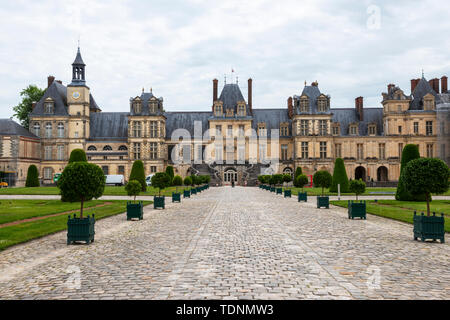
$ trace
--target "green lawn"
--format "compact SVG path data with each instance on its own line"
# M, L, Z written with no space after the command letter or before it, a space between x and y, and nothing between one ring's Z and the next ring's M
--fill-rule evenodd
M362 195L395 195L396 189L397 188L392 188L388 187L384 188L367 187L365 193ZM308 195L321 195L322 193L322 189L317 187L312 187L314 188L303 188L304 192L307 192ZM297 188L293 187L294 188L289 188L293 191L292 192L293 195L297 195L299 190L301 191L301 188ZM337 193L333 193L328 191L328 189L324 189L326 195L338 195ZM355 194L349 193L341 193L341 195L353 195ZM444 195L449 196L450 194L450 190L443 194ZM376 192L377 193L372 193L372 192Z
M51 217L0 228L0 251L13 245L41 237L67 229L67 215L59 215L61 216ZM126 211L126 201L113 200L111 201L92 201L88 203L92 206L104 202L113 202L111 204L101 207L86 210L86 214L95 213L96 220L122 213ZM17 211L14 216L16 220L20 220L39 215L41 216L46 215L45 209L37 211L41 212L33 215L32 212L36 210L36 204L28 200L12 200L15 202L10 205L10 209L14 205L20 206L23 213L21 216ZM47 214L55 213L55 206L63 207L67 204L57 200L48 201L48 209ZM2 202L0 217L7 216L3 221L11 221L13 216L9 215L7 211L3 209L4 200ZM74 208L79 208L79 203L73 203L74 207L64 207L70 210ZM144 205L152 204L152 201L144 201ZM59 212L68 211L62 208Z
M383 217L401 221L413 224L414 209L419 214L423 211L426 215L426 202L414 202L390 200L379 200L375 202L372 200L366 202L366 209L368 213ZM435 200L430 203L431 212L442 213L446 216L445 223L445 231L450 233L450 200ZM330 201L331 204L338 206L348 208L348 201Z
M0 188L0 195L58 195L60 190L56 187L35 187L31 188L21 187L16 188ZM105 189L104 195L115 195L126 196L127 194L123 185L122 187L116 186L106 186ZM147 187L147 191L139 194L145 196L152 196L158 194L158 190L152 187ZM176 187L170 187L163 190L161 194L167 196L171 196L172 192L176 190ZM178 191L181 192L185 189L188 189L188 187L178 187Z

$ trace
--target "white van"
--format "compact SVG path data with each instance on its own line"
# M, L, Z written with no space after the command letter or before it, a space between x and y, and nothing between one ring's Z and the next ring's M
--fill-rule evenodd
M106 180L105 184L107 185L122 186L124 185L124 176L122 175L106 175Z
M146 178L146 182L147 186L151 186L151 178L152 178L154 174L150 174L152 175L148 175Z

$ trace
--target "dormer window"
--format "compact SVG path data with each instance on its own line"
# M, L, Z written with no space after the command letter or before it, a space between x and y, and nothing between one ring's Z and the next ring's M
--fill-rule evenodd
M258 135L261 136L267 136L267 132L265 123L259 123L258 126Z
M157 111L157 101L155 100L153 100L149 102L149 105L150 113L156 113Z
M136 114L140 114L142 111L142 105L140 101L135 101L133 104L134 113Z
M97 148L93 145L90 146L86 149L89 151L97 151Z
M369 124L368 127L368 133L371 137L372 136L376 135L376 125L374 124Z
M317 102L318 102L318 112L326 112L327 110L327 102L326 98L322 98L324 97L320 98L319 98Z
M332 134L333 136L337 136L340 135L340 128L339 124L334 124L332 127Z
M434 103L433 99L424 99L424 110L433 110L434 108Z
M284 123L283 122L280 126L280 136L284 137L289 136L289 128L288 124Z
M109 145L105 145L103 149L103 151L112 151L112 147Z
M349 134L352 135L357 135L358 133L358 128L356 124L352 124L351 126L350 124L349 130Z
M37 122L35 122L33 126L33 132L35 135L39 137L40 135L40 124Z
M246 116L246 114L245 105L239 105L238 108L238 116Z
M301 97L300 100L300 112L309 112L309 101L308 97Z
M215 117L216 116L222 116L222 106L220 105L216 105L214 108Z
M44 106L44 112L47 114L53 114L54 112L54 102L50 99L49 99L45 101Z

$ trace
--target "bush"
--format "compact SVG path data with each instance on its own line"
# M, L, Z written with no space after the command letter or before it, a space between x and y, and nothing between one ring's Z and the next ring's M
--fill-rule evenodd
M404 180L403 173L404 169L408 163L412 160L420 158L420 154L418 148L415 144L409 144L404 147L401 157L401 162L400 175L395 197L396 200L405 201L426 201L426 195L422 194L414 195L409 192L405 185Z
M289 174L284 174L283 177L283 182L284 182L288 183L292 181L292 176Z
M298 176L302 175L302 170L300 166L298 168L297 166L294 176L294 182L295 180Z
M151 181L152 186L158 189L159 191L159 197L161 194L161 190L162 190L170 186L171 182L169 174L168 176L165 172L158 172L152 176Z
M183 180L183 184L186 186L191 186L193 184L192 179L190 176L188 176Z
M174 175L174 170L173 166L167 166L166 170L166 174L168 174L171 179L171 181L173 181Z
M276 184L277 183L277 179L276 179L275 175L271 175L268 180L269 180L268 183L272 186Z
M28 187L40 187L38 170L36 166L34 165L30 165L28 168L26 182L25 186Z
M324 170L320 170L315 173L313 177L313 182L315 186L318 186L322 188L322 196L324 196L324 188L329 188L331 184L332 180L332 176L331 175L328 171Z
M83 218L83 203L92 199L101 197L104 191L105 185L105 176L101 168L97 165L85 162L74 162L67 165L63 171L58 182L58 187L60 190L61 197L66 201L71 202L81 202L80 218Z
M259 175L257 179L258 179L258 181L262 184L264 184L264 176L263 175Z
M136 201L136 196L139 195L139 194L141 190L141 184L136 180L130 180L126 186L125 185L125 190L126 190L129 197L134 196L134 201Z
M275 180L275 185L279 185L283 183L283 174L274 174L273 176Z
M87 162L87 160L86 153L81 149L73 149L70 155L69 162L69 163L76 162Z
M335 162L334 170L333 172L332 183L330 188L330 192L338 192L338 184L340 184L340 191L343 193L348 193L349 191L349 183L347 175L345 168L344 162L342 158L337 158Z
M141 187L141 191L145 192L147 187L145 174L144 165L142 161L140 160L135 160L133 164L131 172L129 177L129 181L134 180L136 180L140 183Z
M176 190L178 193L178 186L181 186L183 184L183 180L182 180L181 176L177 175L172 179L172 186L176 186Z
M430 216L430 207L429 205L431 194L432 193L440 194L446 192L449 188L449 184L450 172L449 168L442 160L433 158L420 158L409 161L402 173L406 189L413 195L419 195L424 194L427 202L427 215Z
M307 176L302 174L298 176L297 176L294 181L294 186L298 188L302 188L302 192L305 185L308 184L309 180Z
M350 192L355 193L356 195L356 200L358 200L358 195L362 194L365 192L366 186L365 182L360 179L358 180L352 180L350 183L349 188Z

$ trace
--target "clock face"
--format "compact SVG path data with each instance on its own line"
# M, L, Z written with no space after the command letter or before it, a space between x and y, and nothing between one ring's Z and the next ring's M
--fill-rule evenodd
M73 92L72 97L75 99L79 99L80 97L80 93L78 91L74 91L76 92Z

